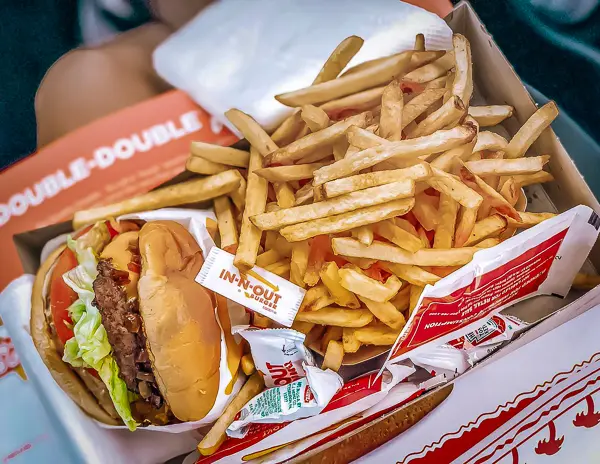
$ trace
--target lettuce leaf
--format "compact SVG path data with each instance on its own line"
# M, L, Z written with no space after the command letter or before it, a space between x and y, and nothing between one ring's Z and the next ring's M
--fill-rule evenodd
M70 236L67 240L68 247L76 254L78 266L63 275L64 282L77 293L79 298L69 308L69 314L75 324L73 328L74 337L66 342L64 351L63 360L75 367L91 368L97 371L100 377L107 387L108 391L118 413L124 422L130 430L135 430L137 425L131 414L130 401L130 396L125 383L119 376L119 368L112 354L112 348L107 338L106 330L102 324L100 312L92 303L94 297L93 282L97 276L97 255L104 247L110 238L107 227L102 223L107 235L96 230L97 225L80 239L74 241Z

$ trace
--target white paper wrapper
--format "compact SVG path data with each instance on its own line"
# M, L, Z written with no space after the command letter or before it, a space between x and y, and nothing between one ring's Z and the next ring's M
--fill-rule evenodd
M221 0L213 3L157 48L153 55L155 69L167 82L189 94L195 101L222 122L234 129L222 114L234 106L250 114L264 127L271 129L292 110L273 99L276 94L305 87L311 84L328 56L343 39L351 35L357 35L365 39L364 45L349 66L414 47L415 34L424 33L428 50L450 49L452 32L441 18L418 7L395 0L357 0L333 1L311 0Z

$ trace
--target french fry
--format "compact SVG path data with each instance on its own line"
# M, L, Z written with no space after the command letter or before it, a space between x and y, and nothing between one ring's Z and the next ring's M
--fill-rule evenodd
M412 51L397 54L393 59L389 59L369 68L351 73L334 80L314 85L295 91L277 95L275 97L279 102L285 105L294 107L309 104L317 104L336 99L380 85L388 83L395 77L402 76L409 65L411 60Z
M379 104L380 104L383 92L386 86L380 86L360 92L338 99L329 101L321 105L320 108L324 111L333 119L344 110L351 109L358 112L370 110Z
M281 255L285 257L291 257L292 251L292 244L290 243L278 234L275 242L274 247L278 252Z
M302 240L323 234L332 234L347 231L362 226L374 223L396 216L405 214L412 209L415 200L411 199L395 200L379 205L365 207L354 211L301 223L290 225L280 229L280 233L288 242L293 242Z
M305 286L304 278L308 265L308 261L310 246L308 240L292 243L292 249L290 267L290 280L295 284L301 287Z
M415 204L412 210L412 212L425 230L430 231L435 230L439 221L438 214L438 209L434 203L435 199L423 192L415 196Z
M413 284L410 288L410 294L409 313L409 317L417 307L419 300L424 289L424 287L417 286Z
M355 232L356 234L356 238L362 243L366 245L370 245L372 242L374 238L373 231L371 227L369 226L363 226L358 228L353 231L353 236Z
M293 323L291 328L306 335L315 327L315 323L304 322L295 320Z
M461 179L464 183L478 193L494 208L501 214L512 218L518 221L519 217L517 212L511 204L499 193L482 180L480 177L472 173L464 163L460 160L457 161L460 165L459 172Z
M439 281L440 277L417 266L394 263L387 263L382 263L382 267L396 276L412 285L422 286L423 287L429 284L432 285Z
M355 309L360 308L360 303L354 294L341 285L341 279L339 275L339 268L335 262L329 262L324 266L322 267L319 273L321 280L327 289L337 305Z
M411 285L405 285L391 301L390 301L398 311L403 312L409 309L410 299L410 291Z
M246 201L240 233L240 242L235 256L234 265L243 272L250 270L255 264L262 235L262 231L251 222L250 217L253 215L263 213L265 208L267 196L267 181L254 173L254 170L262 167L262 158L259 152L256 148L252 147L250 151L250 157L248 173Z
M387 221L382 221L374 225L374 228L377 234L382 237L400 247L410 252L415 252L424 247L419 238L408 232L395 224L394 220L385 220ZM366 245L371 245L372 241Z
M466 161L471 156L478 137L478 135L468 143L446 151L438 156L438 157L431 162L431 166L439 169L443 171L449 172L453 166L455 157ZM479 131L479 125L474 119L469 116L465 117L465 123L473 126L478 134Z
M270 328L271 326L271 321L272 320L267 317L257 313L253 313L252 316L252 323L255 327L264 328Z
M578 273L573 280L572 287L578 290L590 290L597 286L600 282L600 276L596 275L591 275L582 273Z
M359 343L366 345L387 346L392 346L401 332L391 329L384 325L377 325L375 326L363 327L355 330L353 335Z
M294 206L295 202L295 194L293 190L288 183L284 182L277 182L273 184L273 186L277 200L277 205L281 208L290 208Z
M433 176L427 179L427 184L442 194L445 194L449 196L466 208L478 208L484 199L478 192L461 182L457 177L452 175L432 166Z
M285 259L274 263L273 263L265 267L265 270L282 277L285 277L290 271L290 259Z
M404 316L391 302L377 302L361 296L361 300L373 314L377 319L392 329L399 331L406 323Z
M335 161L344 158L345 154L346 154L349 147L349 143L345 140L343 138L339 138L333 145L333 156ZM315 167L316 170L319 167ZM312 179L312 174L311 177Z
M266 165L277 163L285 164L296 161L317 150L331 146L338 138L343 136L347 129L352 126L367 127L371 122L372 116L370 112L364 112L346 119L338 122L318 132L309 134L277 150L265 158Z
M350 145L352 145L362 150L376 146L389 144L388 140L373 133L366 129L361 128L356 126L351 126L346 133L347 139Z
M216 221L210 218L206 218L206 228L213 241L215 240L218 233L218 225Z
M402 115L402 128L408 131L408 127L413 121L444 96L445 89L441 88L426 88L424 91L413 98L404 107Z
M268 250L275 249L277 240L279 238L279 234L277 232L271 231L267 231L265 234L265 250Z
M535 184L549 182L554 180L554 177L549 173L545 171L541 171L535 174L523 175L518 175L513 177L517 189L530 185Z
M360 269L348 268L343 268L339 270L340 282L343 287L361 297L365 297L377 302L387 302L397 294L401 287L401 283L397 277L393 275L389 277L385 284L382 283L365 275Z
M410 222L403 218L397 217L393 219L393 220L396 225L406 231L418 238L419 238L419 235L416 229Z
M314 172L314 185L317 186L329 181L345 177L394 157L404 159L413 159L418 157L447 150L468 142L476 136L476 129L472 126L460 126L450 130L441 130L431 135L414 139L394 142L365 150L321 168Z
M393 141L401 140L402 136L402 126L403 98L403 93L398 80L394 80L386 86L382 96L380 121L379 124L379 134L386 139Z
M77 229L84 225L96 222L102 219L119 216L125 214L157 209L167 207L199 202L215 198L229 193L237 188L240 183L241 176L237 170L230 170L200 179L195 179L185 182L160 188L144 194L112 204L75 212L73 219L73 228Z
M302 311L315 311L331 305L334 303L335 299L330 295L329 291L325 285L320 284L315 286L308 289L303 300L299 310Z
M301 117L301 108L296 108L290 116L284 120L282 124L275 130L271 136L272 141L279 146L285 146L294 141L301 130L306 127L304 122Z
M323 190L326 198L331 198L356 191L404 180L411 180L418 182L426 179L432 175L432 171L427 163L419 163L406 168L387 171L383 171L360 174L328 182L323 185Z
M281 260L281 255L274 249L270 249L257 256L256 263L257 266L264 268Z
M343 360L344 354L343 344L334 340L332 340L328 343L321 368L321 369L325 370L330 369L337 372L341 366Z
M549 161L550 157L549 155L521 158L509 159L485 159L478 161L469 161L465 163L471 172L479 176L487 176L489 175L504 176L534 174L542 170L544 165Z
M554 101L550 101L536 111L521 127L511 140L505 150L506 158L511 159L518 158L524 156L529 147L534 143L545 129L549 127L552 122L558 115L558 109Z
M403 80L416 83L425 83L446 75L449 70L454 67L455 63L454 51L448 51L443 56L432 62L410 72L403 77Z
M371 266L377 262L378 261L374 259L358 258L348 257L344 257L345 260L363 270L370 268Z
M256 370L256 368L251 354L248 353L241 357L241 366L242 370L246 376L251 376Z
M483 240L477 244L476 243L475 247L480 248L490 248L497 245L501 243L502 240L500 238L492 237L493 238L488 238Z
M295 162L296 165L308 164L312 164L318 162L322 162L326 164L330 164L333 160L330 159L333 157L333 146L339 141L343 138L338 138L331 146L327 146L317 149L297 160Z
M239 238L231 204L229 198L225 196L214 198L214 207L218 225L222 249L231 253L235 253L238 243Z
M470 45L467 39L460 34L453 34L453 47L455 58L455 78L452 87L452 94L456 96L468 107L473 90L472 63Z
M264 382L260 373L255 372L246 382L239 392L227 406L210 430L198 445L198 451L204 456L210 455L217 451L226 438L226 431L229 426L234 420L237 414L247 402L263 391L264 387Z
M225 115L230 122L235 126L257 151L264 157L270 153L278 149L277 145L273 141L260 125L249 115L235 108L225 112Z
M488 106L470 106L468 109L468 114L474 118L478 122L481 127L487 127L494 126L511 117L513 113L514 109L512 106L506 105L492 105Z
M316 132L324 129L328 127L330 123L329 117L325 111L313 105L303 105L301 112L301 117L306 124L312 132Z
M293 165L262 168L258 169L254 172L259 176L271 182L285 182L297 180L309 179L313 177L313 172L317 169L327 164L325 163L312 163L310 164Z
M314 190L313 183L311 182L305 185L298 190L295 194L295 205L300 206L308 202L313 199L314 195Z
M457 215L459 207L459 203L450 196L444 193L442 193L440 197L439 209L438 209L440 218L436 230L434 238L433 248L452 248L454 238Z
M336 307L327 307L317 311L299 312L296 316L296 321L310 322L322 325L330 325L353 328L362 327L370 323L373 319L373 314L369 311L365 309L351 309Z
M477 136L477 141L473 149L473 153L479 152L484 150L493 151L502 151L506 149L508 145L508 141L501 136L495 133L488 131L480 131Z
M319 346L318 340L320 340L324 333L327 328L323 325L317 324L313 324L313 327L307 335L306 335L304 343L305 346Z
M444 89L445 89L445 93L442 101L443 101L444 105L453 95L452 90L454 83L456 75L456 74L454 70L450 70L447 75L445 84Z
M412 53L409 65L407 69L411 71L421 67L436 60L444 55L445 51L426 51L422 52L416 51ZM341 76L342 77L352 74L359 71L363 71L386 63L394 63L404 52L400 52L389 56L378 58L361 63L350 68L344 72Z
M333 326L329 326L326 330L321 341L321 345L320 345L322 352L326 352L328 345L330 341L338 341L342 340L343 331L342 327Z
M354 335L355 329L343 327L343 331L342 340L344 351L346 353L354 353L359 350L361 345Z
M238 188L233 190L228 194L231 200L240 214L242 214L245 209L245 205L247 186L247 182L245 178L240 175L240 183Z
M472 232L474 226L477 220L478 208L466 208L463 206L460 210L458 222L456 227L456 231L454 241L454 247L457 248L463 247L469 238Z
M377 241L368 247L353 239L342 237L332 238L332 246L335 253L339 255L353 257L375 259L388 262L418 266L458 266L466 264L471 261L474 254L479 249L475 248L441 249L422 249L414 253L410 253L396 246Z
M425 51L425 39L424 34L420 33L416 35L415 40L414 50L417 51Z
M209 161L216 163L244 168L248 168L249 158L249 152L229 147L225 147L202 142L192 142L190 151L193 156L202 158Z
M428 115L424 120L417 124L415 130L407 133L407 138L413 139L419 137L430 135L438 130L442 129L448 125L453 121L461 118L465 113L466 109L461 99L456 96L453 96L437 110Z
M495 214L486 218L476 222L468 239L464 244L464 246L474 246L481 241L489 237L493 237L501 233L507 227L507 220L502 216L498 214Z
M519 212L520 221L515 221L508 217L508 223L509 227L522 228L528 228L536 225L548 219L551 219L557 215L553 213L541 213Z
M189 171L200 174L209 175L217 174L231 169L231 167L224 164L218 163L213 162L200 157L190 156L186 162L186 169Z
M500 190L500 195L510 204L514 206L517 203L519 195L519 190L513 177L508 177L505 181Z
M253 223L262 230L269 230L278 229L288 225L322 218L352 211L369 206L377 205L412 196L414 192L414 183L409 180L363 190L355 192L309 205L298 206L268 213L264 213L251 218Z
M335 48L326 61L312 84L317 84L330 81L338 77L340 73L347 65L354 56L358 53L364 42L362 38L353 35L346 38Z

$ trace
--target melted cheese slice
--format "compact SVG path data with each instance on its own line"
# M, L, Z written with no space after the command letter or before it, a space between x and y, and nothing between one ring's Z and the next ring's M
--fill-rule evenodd
M132 260L132 253L127 249L131 246L137 247L139 239L139 231L130 231L118 235L105 247L100 256L103 259L111 259L113 267L119 270L128 272L130 283L124 286L128 298L137 297L137 283L139 279L139 274L128 269L128 265Z

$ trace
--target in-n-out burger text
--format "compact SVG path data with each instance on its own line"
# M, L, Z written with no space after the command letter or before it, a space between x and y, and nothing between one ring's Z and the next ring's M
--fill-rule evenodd
M161 146L190 134L200 131L203 127L198 111L190 111L180 115L178 121L170 120L133 134L117 139L112 145L102 146L94 150L91 159L84 157L77 158L70 163L66 169L60 169L49 175L22 191L14 194L5 201L0 202L0 227L4 225L14 216L21 216L31 207L39 206L43 201L52 197L91 176L92 169L98 168L103 170L110 167L118 160L129 159L137 153L147 152L155 147Z
M233 284L237 284L237 287L244 290L244 294L247 298L255 300L267 307L276 310L278 302L281 298L281 295L274 291L269 289L257 282L253 283L247 278L222 268L219 277L223 280Z

